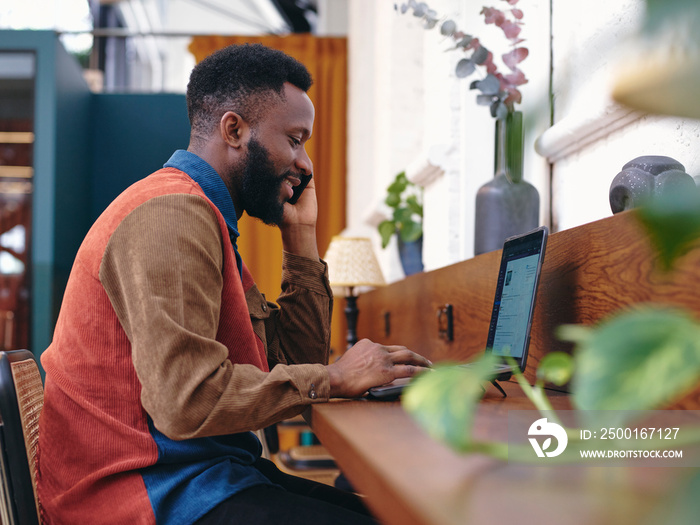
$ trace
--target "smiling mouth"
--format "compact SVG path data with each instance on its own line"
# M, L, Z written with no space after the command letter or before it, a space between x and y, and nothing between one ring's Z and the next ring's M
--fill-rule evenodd
M283 180L284 183L293 188L293 187L298 186L301 182L299 178L291 176L292 177L288 176Z
M289 188L286 190L287 194L285 201L293 198L294 194L294 187L300 185L300 180L292 176L288 176L283 179L283 187Z

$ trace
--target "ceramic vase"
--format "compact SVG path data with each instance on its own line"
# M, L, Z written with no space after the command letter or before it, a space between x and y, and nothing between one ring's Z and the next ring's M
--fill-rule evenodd
M403 242L399 236L398 248L400 260L405 276L408 276L417 273L422 272L424 268L422 260L422 252L423 236L419 237L416 241L410 242Z
M506 118L496 120L495 145L495 170L494 178L479 189L476 196L475 225L475 241L474 250L477 255L502 248L505 240L509 237L532 230L539 225L539 195L537 189L522 178L523 168L523 123L522 112L510 112Z

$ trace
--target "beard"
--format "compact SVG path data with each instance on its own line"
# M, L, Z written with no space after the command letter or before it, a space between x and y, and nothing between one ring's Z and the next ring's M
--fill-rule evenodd
M290 171L281 175L277 175L267 149L255 139L251 138L248 145L248 150L243 168L243 174L240 197L243 207L248 214L261 220L267 225L281 225L284 209L284 203L280 197L280 188Z

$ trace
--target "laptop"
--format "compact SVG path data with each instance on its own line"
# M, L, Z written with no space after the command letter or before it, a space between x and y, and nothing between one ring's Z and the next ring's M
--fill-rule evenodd
M543 226L529 232L508 238L504 243L487 339L486 351L502 358L493 371L494 380L503 381L512 377L512 367L505 361L505 357L512 357L522 372L526 367L535 302L548 234L548 228ZM382 399L395 397L400 394L404 386L409 383L411 378L402 378L388 384L369 389L370 397ZM470 366L469 362L457 366Z

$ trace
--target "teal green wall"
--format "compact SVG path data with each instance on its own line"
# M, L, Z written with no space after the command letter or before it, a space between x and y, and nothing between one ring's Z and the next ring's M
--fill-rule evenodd
M118 194L130 185L162 167L176 148L186 149L189 141L189 124L184 94L100 94L94 96L91 122L93 142L92 175L92 220L96 218Z
M31 320L30 348L38 357L50 344L64 289L76 253L92 222L124 188L161 167L175 149L187 147L189 131L184 94L92 94L83 78L81 68L75 59L65 51L56 34L51 31L0 31L0 50L35 52L36 58L36 77L33 209L32 213Z
M86 231L86 212L82 210L89 201L88 123L90 92L81 75L79 66L64 49L53 31L0 31L0 49L5 50L34 52L36 59L35 99L34 186L32 220L31 319L30 347L38 356L50 343L57 306L65 279L66 268L70 267L76 248L76 236ZM67 193L71 193L71 198L65 198Z

